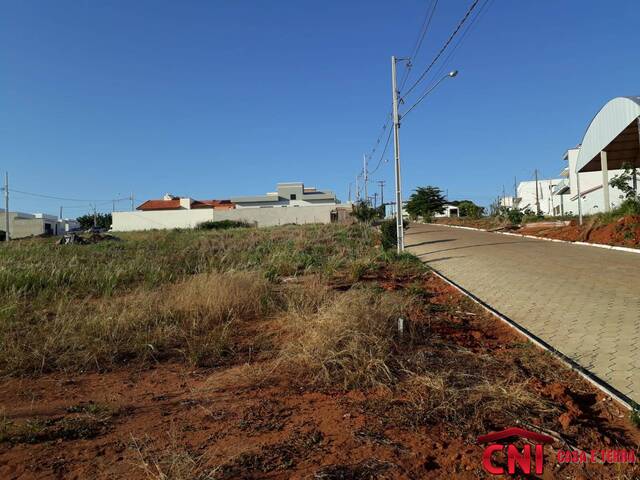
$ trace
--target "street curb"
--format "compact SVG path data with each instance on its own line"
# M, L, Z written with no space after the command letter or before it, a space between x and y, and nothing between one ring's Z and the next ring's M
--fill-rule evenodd
M576 371L581 376L607 395L613 398L623 406L629 410L633 410L633 406L636 402L591 372L580 365L572 359L525 328L489 305L469 291L465 289L436 270L432 267L430 267L435 275L450 285L504 323L526 337L530 341L537 346L551 353L572 370ZM463 228L471 228L469 227L460 227Z
M610 245L576 241L575 242L563 240L516 233L509 232L491 231L473 227L469 227L436 223L424 223L425 225L444 226L454 228L479 231L483 232L500 234L504 235L521 237L552 242L586 246L601 248L608 250L624 251L624 252L640 254L640 249Z

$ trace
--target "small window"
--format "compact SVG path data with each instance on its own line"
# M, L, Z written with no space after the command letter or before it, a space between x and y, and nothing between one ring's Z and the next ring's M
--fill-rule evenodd
M296 200L297 196L296 198L296 194L290 194L290 200Z

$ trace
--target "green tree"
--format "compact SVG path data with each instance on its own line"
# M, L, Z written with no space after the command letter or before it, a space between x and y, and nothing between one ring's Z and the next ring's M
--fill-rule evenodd
M637 176L638 173L636 168L628 162L623 163L624 172L618 175L614 176L614 178L610 180L609 184L613 187L618 189L623 192L627 200L637 200L638 198L636 181L635 183L634 180Z
M475 219L480 218L484 213L484 207L479 206L471 201L467 200L461 200L463 201L456 202L458 207L459 215L462 217L474 218Z
M426 220L431 220L436 213L443 213L445 204L447 203L442 191L438 187L430 186L418 187L408 201L406 209L409 215L413 218L422 217Z
M101 228L110 229L112 222L112 215L109 213L96 213L96 226ZM94 227L94 214L86 214L81 216L76 219L79 223L82 229L85 230Z

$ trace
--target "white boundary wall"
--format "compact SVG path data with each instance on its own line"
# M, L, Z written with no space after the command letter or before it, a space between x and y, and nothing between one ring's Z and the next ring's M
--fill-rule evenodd
M206 209L117 212L113 212L112 231L132 231L158 229L189 228L195 228L198 224L207 221L233 220L254 223L259 227L275 226L284 224L331 223L331 212L337 208L337 204L296 207L248 208L225 210Z

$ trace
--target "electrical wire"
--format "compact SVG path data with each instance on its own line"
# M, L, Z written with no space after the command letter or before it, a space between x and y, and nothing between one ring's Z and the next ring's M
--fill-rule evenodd
M446 67L449 63L455 56L456 51L461 45L467 37L468 34L473 28L479 20L481 16L489 10L493 0L485 0L483 4L480 7L477 13L470 21L467 27L463 32L460 37L458 41L452 48L448 54L443 61L441 66L434 77L438 78L443 73Z
M42 198L52 199L65 201L88 202L95 203L102 202L106 203L109 202L126 200L130 200L130 197L119 198L115 199L104 200L100 199L95 200L93 199L80 199L68 198L36 193L17 190L9 188L9 192L20 193L20 194L32 196Z
M385 145L382 154L381 154L377 164L375 168L370 172L369 171L369 175L371 175L375 174L378 169L379 169L381 165L388 147L393 130L391 129L390 128Z
M407 65L404 77L401 82L400 91L402 91L408 79L413 63L417 57L434 15L439 0L434 0L431 5L431 8L426 11L424 20L420 29L418 35L414 49L410 58L410 62L405 65Z
M479 2L479 0L473 0L473 1L463 17L458 23L456 27L447 40L443 45L432 61L428 66L400 99L401 101L414 90L417 86L422 81L442 55L464 25L471 14Z

